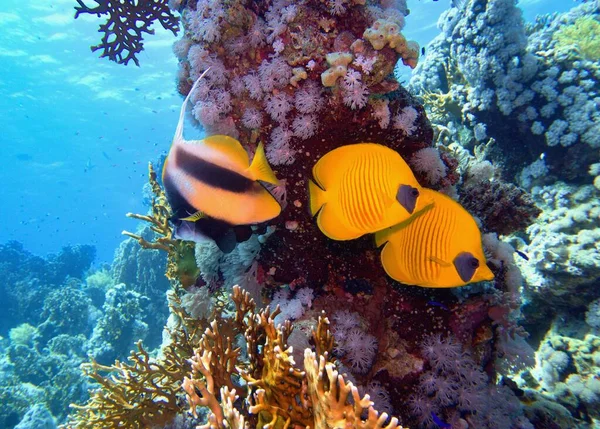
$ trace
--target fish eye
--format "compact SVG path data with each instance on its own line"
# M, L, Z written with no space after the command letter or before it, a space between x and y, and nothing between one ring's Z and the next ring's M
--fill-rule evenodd
M479 262L476 258L472 258L470 261L470 264L472 268L478 268L479 266Z
M416 198L417 197L419 196L419 192L418 189L414 188L413 188L411 192L411 195Z

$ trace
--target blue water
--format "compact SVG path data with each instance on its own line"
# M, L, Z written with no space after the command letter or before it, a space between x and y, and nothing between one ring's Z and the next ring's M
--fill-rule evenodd
M267 228L254 227L254 236L238 242L231 254L218 251L212 242L179 246L169 259L182 286L166 276L167 253L158 250L143 250L134 239L123 243L123 230L134 232L143 223L125 216L128 212L147 214L148 162L156 163L169 150L183 99L176 90L180 67L171 47L178 37L155 24L156 35L146 35L139 68L132 62L126 66L99 57L90 47L102 38L97 26L106 18L85 14L74 20L76 0L2 0L0 5L0 428L28 428L26 413L66 421L70 403L84 404L90 394L79 366L92 358L104 366L125 358L138 339L155 355L168 317L167 290L181 298L181 306L194 319L207 321L221 287L223 292L236 283L254 293L257 303L279 308L278 321L314 322L324 311L331 319L336 348L329 353L377 400L377 408L406 416L403 424L531 429L530 422L545 422L541 415L523 417L541 398L569 408L557 427L573 428L571 414L589 429L600 420L600 300L596 285L600 277L598 258L600 163L597 155L598 144L583 140L598 130L597 59L574 61L547 56L543 46L552 37L539 28L529 40L540 66L508 102L514 114L504 113L500 88L496 95L499 108L477 108L463 103L485 103L484 79L499 69L491 67L479 76L470 62L473 50L452 51L456 61L437 66L443 48L450 52L450 38L425 52L419 75L404 65L395 68L405 90L369 99L370 120L396 103L380 137L401 136L402 154L430 188L460 195L459 203L479 219L485 258L496 279L452 289L407 286L386 277L379 252L364 238L341 243L326 239L305 209L305 165L298 162L288 170L279 154L276 174L288 184L288 210ZM424 47L441 33L436 23L452 0L407 0L406 37ZM524 0L519 2L526 22L542 14L563 13L583 2L573 0ZM331 149L321 135L288 151L317 159ZM427 388L427 380L437 380L452 396L464 385L471 400L459 406L457 396L442 406L442 389ZM275 130L290 125L271 120L260 132L275 147ZM358 109L347 129L374 130ZM188 117L184 133L189 140L203 132ZM189 52L190 77L207 67ZM241 70L272 48L250 50ZM468 169L452 164L490 148L479 160L470 159ZM289 339L300 357L309 337ZM340 94L329 90L328 107L342 106ZM335 135L340 124L327 120L323 135ZM248 97L233 107L248 112L254 105ZM526 64L527 54L509 58L511 66ZM519 106L514 98L523 90L532 96ZM432 127L438 150L427 147ZM513 376L500 386L494 375ZM429 259L444 266L453 266L435 255ZM450 97L442 114L434 108ZM582 139L577 145L568 146L569 136ZM506 42L496 29L489 38ZM546 408L554 419L561 417L557 410ZM509 371L527 367L525 375Z
M177 62L170 48L176 37L158 26L155 35L147 37L140 59L141 67L131 64L126 67L98 57L89 47L98 43L100 35L97 31L98 19L87 14L74 21L74 0L36 1L2 0L0 7L0 144L4 167L0 172L3 189L0 205L0 243L13 239L21 241L29 251L42 255L59 251L62 246L79 243L94 244L98 249L98 262L111 260L116 245L122 240L121 230L135 228L135 223L125 217L125 213L144 211L141 191L147 177L147 163L168 150L174 129L180 98L175 89ZM438 15L448 7L449 1L414 0L407 3L411 10L404 33L424 47L438 32L436 25ZM567 11L575 2L567 0L537 1L521 1L526 19L531 19L538 13Z

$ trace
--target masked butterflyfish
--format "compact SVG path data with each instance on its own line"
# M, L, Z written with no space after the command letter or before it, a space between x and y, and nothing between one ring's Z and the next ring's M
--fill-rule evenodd
M383 267L389 276L403 284L439 288L463 286L470 283L493 279L494 275L487 266L482 246L481 234L473 217L459 204L444 194L424 188L422 192L424 196L428 196L435 202L404 222L387 229L375 233L377 246L385 245L381 253L381 259Z
M417 181L408 165L397 152L387 147L373 143L360 143L339 147L329 152L317 161L312 170L315 182L309 180L310 209L313 216L318 213L317 224L324 234L333 240L348 240L392 226L405 220L428 205L431 201L422 196L422 188Z
M233 226L260 223L274 218L280 214L281 208L277 200L258 182L279 183L267 161L263 146L259 144L251 164L247 153L239 141L231 137L222 135L212 135L200 140L186 141L183 136L183 129L186 106L191 95L206 72L206 70L194 84L182 105L178 124L168 156L164 164L162 176L166 194L177 220L194 222L202 219L211 218Z

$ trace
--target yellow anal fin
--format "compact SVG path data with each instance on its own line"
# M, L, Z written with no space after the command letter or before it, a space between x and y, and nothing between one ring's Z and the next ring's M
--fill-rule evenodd
M269 164L265 153L263 145L261 141L258 146L255 154L251 164L248 168L248 172L250 176L253 180L258 180L277 185L279 184L279 181L272 170Z
M197 211L197 212L193 214L190 216L184 218L180 218L180 220L185 221L194 222L201 219L206 217L205 213L201 212L202 211Z
M364 231L361 231L343 224L335 214L331 207L325 206L319 211L317 219L317 224L320 230L329 238L333 240L344 241L356 239L364 235Z

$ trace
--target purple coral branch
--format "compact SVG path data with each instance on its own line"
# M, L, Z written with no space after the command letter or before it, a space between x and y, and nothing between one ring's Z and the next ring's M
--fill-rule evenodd
M154 30L150 28L154 21L158 20L164 29L172 31L175 36L179 30L179 19L171 13L166 0L94 0L98 5L94 7L86 6L82 0L76 0L79 6L75 6L75 20L82 13L94 14L98 16L108 15L107 21L99 27L98 31L104 34L99 45L91 46L92 51L103 49L101 57L107 57L112 61L126 65L132 59L138 67L139 61L136 55L143 51L143 33L154 34Z

